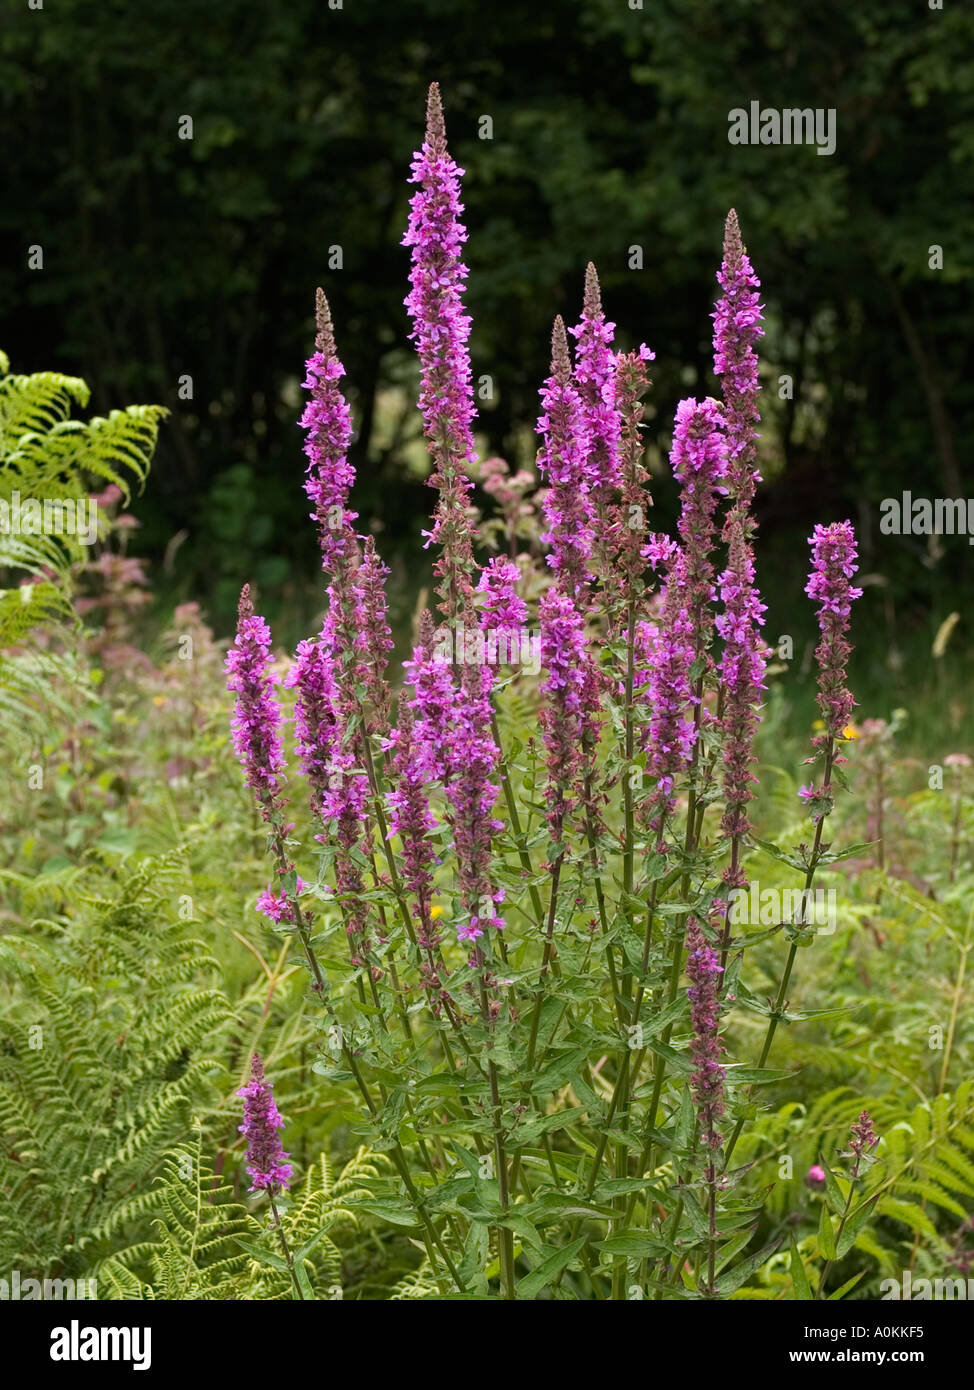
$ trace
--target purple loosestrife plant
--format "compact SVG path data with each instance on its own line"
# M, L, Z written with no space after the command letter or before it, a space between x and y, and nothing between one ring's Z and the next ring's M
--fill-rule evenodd
M727 898L745 879L746 856L778 849L759 835L766 802L754 800L755 749L765 677L764 614L751 542L757 469L759 288L732 214L728 219L714 320L714 365L724 399L679 403L670 459L681 494L676 536L651 533L642 417L651 351L618 353L591 265L572 355L563 321L556 319L538 426L546 558L527 496L534 480L490 459L480 473L495 510L477 534L471 504L474 428L460 173L447 150L438 88L430 88L426 138L412 166L409 314L422 377L419 405L436 498L430 533L441 627L424 611L398 697L398 727L389 728L387 570L352 509L351 424L327 301L318 294L316 343L306 371L306 489L318 529L327 600L320 635L300 644L285 687L293 697L296 760L308 783L321 864L310 888L297 877L286 820L285 767L269 633L245 597L227 677L235 698L234 744L269 834L277 875L260 902L279 934L300 939L313 973L313 994L327 1036L311 1063L330 1099L352 1086L362 1102L362 1133L394 1166L374 1179L374 1201L421 1234L425 1254L409 1280L442 1296L624 1298L636 1271L617 1239L634 1235L654 1255L645 1271L659 1297L715 1298L762 1263L733 1232L761 1181L728 1164L746 1117L758 1163L763 1119L731 1048L748 1030L737 1025L742 1002L768 1019L757 1067L764 1070L778 1025L787 1017L796 948L810 939L804 907L780 927L789 952L776 994L766 1002L743 984L752 938L763 943L758 991L764 991L768 933L729 935ZM818 603L822 785L803 789L815 822L815 842L776 857L803 869L806 890L831 849L821 841L837 750L853 705L846 678L856 539L847 523L815 529L809 595ZM249 1105L264 1104L264 1159L250 1165L272 1193L285 1169L267 1082L255 1071ZM495 666L516 661L537 629L541 663L494 680ZM332 943L344 927L354 968L339 964ZM328 952L329 979L317 967L315 948ZM872 1136L854 1137L865 1164ZM545 1246L533 1241L540 1212Z
M412 334L421 364L422 380L419 404L433 468L429 483L440 492L428 541L442 548L434 569L441 580L440 595L444 616L452 622L462 618L469 606L474 562L469 511L472 483L467 472L476 459L472 429L475 413L469 352L470 317L465 313L462 296L468 271L460 256L468 234L461 220L460 182L463 173L448 153L439 84L429 86L426 139L412 162L410 181L421 186L411 200L409 222L402 244L411 248L410 293L404 301L414 326Z

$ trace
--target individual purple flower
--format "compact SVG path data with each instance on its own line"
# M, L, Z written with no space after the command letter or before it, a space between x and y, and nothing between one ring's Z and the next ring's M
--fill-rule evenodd
M591 771L598 736L600 706L598 676L586 643L584 618L569 596L552 587L540 598L539 614L543 678L541 690L545 700L539 719L547 755L547 820L553 841L560 843L566 819L585 797L586 780Z
M805 1175L805 1183L812 1191L823 1191L826 1185L827 1177L825 1169L820 1165L812 1165Z
M298 874L296 878L296 888L291 896L286 891L275 892L270 886L257 898L256 909L275 923L283 921L293 923L295 919L294 898L299 897L307 886Z
M239 602L236 639L226 655L227 689L237 696L231 723L234 748L246 774L246 784L254 790L262 816L269 821L283 806L282 782L285 766L281 730L283 719L273 690L278 678L271 669L271 633L264 619L254 613L249 585L244 585Z
M748 833L750 826L746 808L753 795L751 787L756 780L750 770L754 760L754 741L759 721L758 708L764 684L766 648L760 634L766 609L755 586L755 570L753 553L746 540L742 521L738 517L731 528L728 567L721 575L719 582L723 611L716 619L717 630L724 642L720 671L724 697L722 724L723 734L723 784L725 807L721 827L725 834L738 838Z
M724 1050L719 1038L721 965L719 951L707 942L697 918L691 914L688 920L686 938L687 956L686 971L691 983L688 993L690 1003L692 1035L690 1049L694 1064L690 1082L699 1122L701 1143L711 1150L719 1149L723 1136L716 1127L725 1110L724 1099L725 1071L719 1060Z
M728 487L746 513L761 477L756 467L757 439L755 428L760 419L756 404L759 391L758 360L754 344L764 333L758 292L760 284L743 246L736 211L730 210L725 223L723 264L716 277L723 291L715 306L713 339L715 375L721 376L729 451Z
M834 755L834 741L843 739L855 702L847 684L846 668L852 648L846 639L852 603L863 591L849 583L857 570L857 545L851 521L842 521L826 526L816 525L809 541L812 552L812 569L805 592L818 606L818 621L821 637L815 655L819 670L817 699L825 730L813 740L813 747L824 752L826 771L823 785L803 787L799 794L806 803L814 804L813 819L819 820L831 810L831 767L844 760Z
M709 644L712 622L711 605L715 597L714 584L715 574L711 556L716 540L715 518L719 499L727 490L723 485L727 469L727 442L723 430L723 415L717 402L709 398L702 402L687 398L678 403L670 459L674 476L681 485L681 506L678 528L686 561L686 606L693 624L695 653L700 656Z
M547 528L541 539L551 547L547 559L561 591L584 606L591 581L590 562L594 538L593 513L587 472L588 430L585 408L573 380L567 338L563 321L559 315L555 321L552 337L551 374L541 390L542 412L536 425L543 442L537 458L539 471L548 485L543 505Z
M238 1129L247 1139L247 1170L252 1179L250 1191L267 1190L272 1198L278 1189L288 1187L293 1169L287 1161L289 1155L283 1151L278 1132L285 1126L274 1100L272 1085L266 1080L261 1057L255 1052L252 1059L250 1081L236 1092L244 1100L244 1120Z
M472 549L469 494L473 485L467 471L475 459L472 425L475 413L468 343L471 320L464 310L462 296L468 270L460 256L467 234L459 215L464 211L459 195L462 171L448 154L439 87L435 82L429 88L425 142L412 161L410 181L421 186L411 200L409 222L402 244L412 248L411 289L405 303L414 325L412 335L420 360L422 377L419 404L433 467L428 483L440 490L429 541L443 547L434 567L442 582L439 591L447 618L455 620L469 607L471 578L475 566Z
M338 384L344 374L344 367L337 356L330 310L323 291L319 288L316 297L317 349L307 361L304 388L312 393L299 422L307 435L304 447L308 460L305 490L314 507L311 517L317 522L323 569L331 577L347 562L356 546L353 524L358 514L348 509L348 497L356 475L347 458L352 432L350 410Z

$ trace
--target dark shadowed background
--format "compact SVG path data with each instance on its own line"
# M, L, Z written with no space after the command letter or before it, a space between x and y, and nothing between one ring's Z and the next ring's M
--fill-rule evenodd
M300 380L312 344L314 287L330 296L356 418L357 507L393 568L394 613L404 622L424 573L416 557L432 494L424 487L404 300L408 259L402 245L410 154L421 141L426 84L441 82L451 149L465 170L473 371L494 383L479 423L484 449L527 464L553 314L577 322L585 262L595 260L622 345L647 341L657 354L648 438L660 527L673 521L675 495L665 461L674 406L682 394L710 394L710 320L723 217L735 205L767 305L760 550L772 638L787 630L806 642L805 541L813 522L851 516L859 528L867 593L859 614L864 679L886 704L929 676L953 685L967 670L972 553L965 537L885 537L878 532L883 497L968 495L974 421L970 342L974 212L974 11L950 0L938 11L923 0L773 5L750 0L644 0L508 0L494 8L461 0L311 0L256 6L251 0L51 1L33 11L23 2L0 28L0 94L5 120L0 276L1 341L19 372L53 368L86 377L98 412L136 401L170 406L149 486L133 507L161 602L201 597L219 631L228 630L241 582L254 578L283 641L303 635L319 604L314 540L301 487ZM728 112L754 100L764 107L835 108L837 148L729 145ZM961 611L944 676L930 645L950 611ZM43 247L43 269L28 269L28 247Z

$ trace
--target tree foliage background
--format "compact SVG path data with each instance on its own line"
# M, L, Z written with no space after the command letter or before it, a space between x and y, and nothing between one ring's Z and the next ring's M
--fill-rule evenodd
M763 559L793 572L797 599L810 520L850 515L859 526L875 635L885 651L936 629L970 571L969 546L878 535L879 501L909 488L916 495L965 496L974 427L974 388L969 371L974 190L974 11L952 1L888 0L880 7L696 1L510 0L494 12L464 0L293 0L257 7L245 0L159 0L151 6L52 0L41 10L7 11L0 34L0 91L6 127L0 311L15 371L54 365L88 380L99 412L135 401L169 405L150 490L137 502L141 547L177 595L203 596L225 629L244 578L257 579L269 610L303 630L318 601L300 477L299 381L311 343L314 287L323 282L332 303L356 413L357 508L381 534L404 603L414 578L395 557L414 549L427 512L405 311L407 164L421 137L427 82L442 83L452 151L466 171L474 377L491 376L495 398L480 416L485 449L528 462L553 313L577 320L585 262L594 259L624 343L645 340L658 352L649 439L661 525L668 523L674 492L663 466L676 399L710 392L708 326L724 212L736 206L769 309L764 391L766 483L758 498ZM755 99L763 106L836 108L837 149L729 145L728 111ZM778 400L778 378L793 377L794 399ZM31 245L43 247L43 270L27 269ZM943 247L943 269L929 269L930 246ZM643 248L643 270L629 269L631 246ZM184 375L194 382L191 402L177 395ZM189 115L194 138L179 139L180 118ZM342 247L342 269L328 269L333 246Z

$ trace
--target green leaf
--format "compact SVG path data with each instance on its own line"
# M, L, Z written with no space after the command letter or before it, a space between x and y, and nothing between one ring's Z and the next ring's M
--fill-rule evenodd
M295 1280L303 1296L306 1301L314 1301L315 1297L314 1292L306 1271L301 1261L295 1260L294 1269L293 1271Z
M836 1257L836 1248L833 1229L827 1205L823 1203L820 1214L819 1239L821 1248L826 1258L833 1261Z
M284 1273L290 1277L290 1270L284 1258L266 1250L256 1242L237 1237L234 1242L245 1250L258 1264L275 1269Z
M876 1201L876 1195L866 1201L854 1211L846 1222L837 1245L837 1258L843 1258L852 1247L856 1239L873 1214Z
M588 1239L583 1236L576 1239L550 1256L537 1268L524 1278L518 1281L516 1295L519 1300L532 1300L553 1281L577 1256Z
M753 1255L715 1281L715 1290L719 1295L725 1296L735 1291L776 1252L780 1245L783 1237L778 1237Z
M635 1233L630 1233L611 1237L599 1243L597 1247L605 1256L627 1256L639 1258L663 1256L672 1252L672 1246L652 1236Z
M838 1180L827 1162L823 1158L822 1163L826 1176L826 1197L831 1211L836 1215L841 1217L845 1210L847 1199L839 1185Z
M868 1271L864 1269L853 1276L827 1297L826 1301L836 1301L840 1299L856 1285L865 1276Z
M395 1225L409 1227L417 1226L418 1222L414 1213L404 1206L400 1207L385 1203L364 1201L355 1203L355 1210L363 1210Z
M791 1253L790 1268L796 1301L813 1301L813 1295L795 1237L792 1233L791 1240Z

